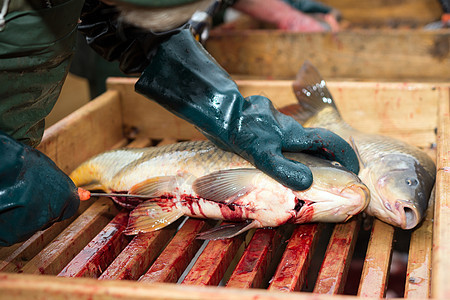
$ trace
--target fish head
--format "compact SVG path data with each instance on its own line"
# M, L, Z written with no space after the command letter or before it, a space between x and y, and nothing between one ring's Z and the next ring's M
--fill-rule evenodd
M313 175L313 183L307 190L301 191L293 191L297 199L297 204L295 209L296 213L294 223L317 222L343 222L355 215L363 211L369 203L370 195L368 187L361 181L359 177L344 167L339 162L322 159L308 155L308 158L294 159L303 163L309 167Z
M410 156L396 154L384 155L365 169L361 171L360 175L363 180L370 188L372 198L366 210L369 215L372 215L387 223L406 229L411 229L418 225L423 218L427 209L429 200L434 183L433 177L421 166L417 160Z

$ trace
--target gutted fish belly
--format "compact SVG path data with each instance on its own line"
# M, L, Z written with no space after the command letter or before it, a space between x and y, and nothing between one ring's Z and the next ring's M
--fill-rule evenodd
M406 229L411 229L418 225L424 217L435 180L436 168L434 162L426 153L415 147L399 140L384 136L364 133L352 127L343 120L324 81L316 69L307 61L299 72L293 85L294 91L299 103L283 109L284 113L291 115L306 127L321 127L331 130L345 139L352 142L359 155L361 166L359 176L371 191L371 199L365 211L370 215L374 216L387 223Z
M137 149L124 149L109 151L98 155L85 162L72 172L70 176L77 186L102 190L108 193L139 195L138 197L113 196L114 201L131 210L129 225L126 232L132 234L156 230L166 226L182 216L226 220L240 223L228 225L208 233L203 237L208 239L230 237L252 228L279 226L288 222L295 223L318 222L341 222L360 212L367 206L369 195L368 189L356 175L334 162L299 153L284 154L290 159L299 161L307 165L313 173L314 181L311 187L304 191L293 191L264 174L238 155L221 150L208 141L178 143L166 146Z

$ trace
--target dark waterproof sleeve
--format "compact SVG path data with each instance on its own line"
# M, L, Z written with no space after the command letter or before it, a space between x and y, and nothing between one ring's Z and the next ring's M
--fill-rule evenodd
M60 170L49 158L39 151L14 140L14 139L0 131L0 246L8 246L27 239L37 231L46 228L55 222L71 217L76 213L80 202L76 187L67 175Z
M167 32L155 33L121 22L119 16L119 11L114 7L96 0L86 0L80 18L81 22L78 27L79 31L84 35L88 44L99 54L108 61L119 61L119 66L122 71L127 74L140 74L149 63L155 52L156 47L172 35L180 31L180 27Z
M304 128L293 119L277 111L269 100L262 96L252 96L244 99L235 83L229 76L194 38L189 30L183 30L160 45L150 64L144 71L136 85L136 90L157 102L180 117L197 126L210 140L223 149L237 153L252 163L258 168L281 183L295 190L304 190L312 184L312 175L309 169L302 164L286 159L281 152L297 152L306 151L333 160L337 160L353 172L358 173L359 167L356 155L348 143L332 132L322 129Z

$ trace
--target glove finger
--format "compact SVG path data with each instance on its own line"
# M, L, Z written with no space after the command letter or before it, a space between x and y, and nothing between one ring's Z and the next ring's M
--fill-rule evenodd
M285 140L282 151L297 152L305 151L324 158L337 161L355 174L359 174L359 164L357 155L353 149L346 141L336 134L328 130L321 128L303 128L303 131L298 131L302 134Z
M293 190L298 190L296 191L304 190L310 187L313 181L313 176L311 170L304 164L287 159L280 153L278 154L272 151L260 152L257 156L253 156L253 160L256 167L263 172L285 186Z

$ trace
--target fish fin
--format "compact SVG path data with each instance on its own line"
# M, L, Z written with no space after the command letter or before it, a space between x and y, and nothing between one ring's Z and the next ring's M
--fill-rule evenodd
M356 142L352 136L350 136L349 139L349 143L355 152L357 156L358 160L360 164L360 167L361 169L366 167L366 164L362 158L358 149Z
M143 181L136 184L129 189L128 193L136 195L144 195L150 197L148 198L153 198L161 196L161 194L174 190L176 186L176 176L160 176L158 177L154 177Z
M331 106L337 111L333 98L326 85L325 81L321 76L318 71L309 61L305 61L305 62L297 74L296 79L293 83L293 89L298 101L298 105L292 105L288 110L282 109L282 112L290 115L303 125L308 120L319 112L325 107Z
M128 225L123 234L130 235L134 235L140 233L152 232L163 228L174 222L178 219L184 215L182 211L172 206L169 211L164 210L157 202L149 200L142 203L138 205L135 209L130 212L129 216Z
M231 238L236 236L244 232L254 228L258 228L258 222L253 220L254 221L249 221L241 223L230 223L208 230L197 235L196 239L207 240L214 240Z
M240 168L238 169L230 169L217 171L198 178L193 183L193 189L200 197L211 201L223 203L228 205L234 202L254 188L252 181L256 175L262 174L259 170L252 168Z

